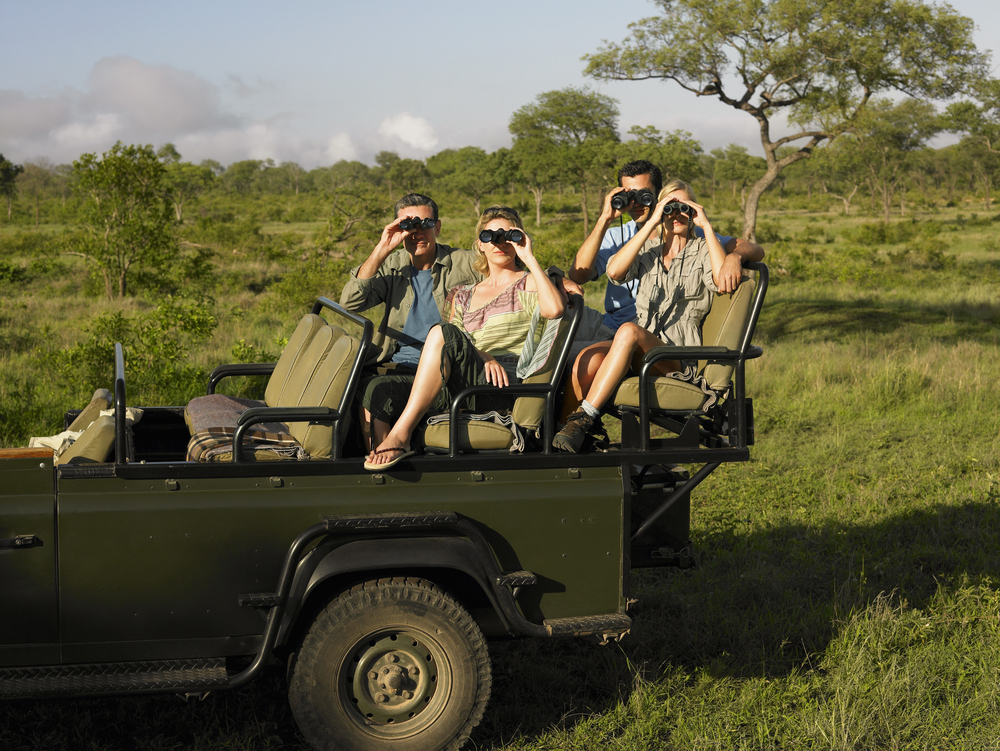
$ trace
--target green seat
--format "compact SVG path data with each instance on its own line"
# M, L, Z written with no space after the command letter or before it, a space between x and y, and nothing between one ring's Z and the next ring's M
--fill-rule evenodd
M702 325L702 347L721 347L728 351L737 350L746 330L752 301L758 285L756 272L744 270L744 279L735 292L728 294L716 294L710 311ZM650 392L650 407L655 409L681 411L699 410L709 397L699 386L668 377L658 377L653 382L653 387ZM735 365L734 360L716 360L705 357L698 360L697 370L713 391L722 392L729 387ZM639 377L631 377L621 383L613 399L616 406L639 408ZM657 348L657 351L664 351L670 348Z
M507 387L514 393L524 394L517 398L511 411L513 422L523 430L543 438L545 453L549 452L554 426L555 397L562 380L570 349L581 319L583 300L575 295L562 318L546 322L546 326L558 325L556 336L544 365L520 384ZM470 451L510 450L515 437L509 427L488 421L460 419L456 426L457 450ZM450 450L451 419L426 426L424 433L424 446L433 451ZM473 387L478 392L493 390L497 387Z
M110 391L105 388L99 388L94 393L91 400L66 429L69 431L83 431L93 423L100 415L101 411L105 411L110 409L113 401L113 397Z
M115 432L114 418L106 415L100 416L89 425L80 436L57 460L57 464L74 464L72 465L102 463L106 462L114 444Z
M697 375L703 378L708 394L700 385L649 372L645 396L640 392L641 377L627 378L619 386L612 400L623 420L622 445L639 445L645 450L652 445L649 430L650 421L676 432L684 431L683 440L697 443L700 428L695 421L709 409L718 419L717 425L723 425L726 416L715 407L721 399L734 400L741 404L744 399L743 373L745 360L761 355L760 349L750 345L767 287L768 273L765 264L752 264L750 269L744 269L743 280L734 293L714 295L711 309L702 324L703 344L698 347L658 347L647 353L644 359L644 370L659 360L697 360ZM747 439L746 411L741 406L738 412L738 444ZM706 423L703 427L712 432L717 427ZM640 418L637 426L634 415Z

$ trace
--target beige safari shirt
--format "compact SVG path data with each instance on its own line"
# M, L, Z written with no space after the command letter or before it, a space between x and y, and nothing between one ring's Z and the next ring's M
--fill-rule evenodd
M666 343L677 346L698 346L702 344L701 326L711 307L717 288L712 276L711 262L707 244L703 238L693 238L671 262L669 269L665 267L662 259L663 245L647 246L637 254L624 279L612 283L624 285L635 279L639 280L636 296L637 323Z
M391 358L399 348L398 339L402 334L414 297L411 283L412 263L406 248L400 248L389 255L374 276L368 279L358 279L357 274L361 265L353 269L340 297L340 304L353 312L361 312L384 303L385 311L373 337L373 344L381 349L377 361L383 362ZM433 295L443 320L447 320L448 310L446 296L449 290L460 285L479 283L483 277L471 267L477 256L475 251L453 248L438 242L436 258L432 267Z

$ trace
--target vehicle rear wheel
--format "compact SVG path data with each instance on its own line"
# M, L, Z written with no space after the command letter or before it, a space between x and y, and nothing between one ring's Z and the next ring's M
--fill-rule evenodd
M491 670L486 642L474 620L459 603L430 583L419 579L396 578L365 582L340 595L319 614L304 640L293 667L289 695L292 711L305 738L321 751L459 749L482 717L491 689Z

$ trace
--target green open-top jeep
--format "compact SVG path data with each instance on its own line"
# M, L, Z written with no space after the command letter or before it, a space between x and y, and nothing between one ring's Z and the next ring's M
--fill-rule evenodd
M290 704L304 736L318 749L432 749L460 747L482 716L492 686L487 638L516 636L619 638L629 630L629 573L636 566L690 565L689 493L722 462L747 461L753 433L751 405L745 394L744 363L762 352L750 342L767 286L767 268L756 264L736 293L717 296L704 327L704 347L657 349L646 358L696 359L713 392L645 372L621 385L612 410L622 421L622 441L575 455L550 450L558 391L582 302L577 298L561 322L550 363L527 383L509 388L518 396L512 425L471 420L460 412L463 395L423 433L424 451L383 473L367 472L349 417L372 335L371 323L322 298L297 327L277 364L222 366L211 375L209 394L181 407L143 406L141 417L130 425L124 352L117 346L112 399L66 415L85 430L58 460L50 449L0 449L0 569L5 605L0 625L0 698L129 692L202 692L239 687L279 658L288 665ZM223 377L270 374L264 402L242 404L214 392ZM222 406L240 408L214 425Z

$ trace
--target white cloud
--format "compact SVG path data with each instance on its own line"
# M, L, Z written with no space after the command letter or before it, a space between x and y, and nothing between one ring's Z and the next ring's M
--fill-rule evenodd
M5 140L29 138L67 123L70 119L71 109L67 101L51 97L41 98L29 98L19 91L13 90L1 90L0 95L0 133Z
M103 58L96 63L89 79L89 91L83 101L85 108L93 110L118 112L143 133L158 134L171 138L190 131L236 124L236 119L221 112L219 90L194 74L164 65L152 66L128 57Z
M17 90L0 90L0 152L16 162L45 156L56 163L71 162L85 152L102 153L119 140L126 143L161 145L172 141L186 161L216 160L224 164L250 159L298 162L307 168L358 157L359 149L347 131L320 137L304 136L297 128L297 112L280 112L264 119L234 115L233 98L246 101L269 89L267 82L259 82L256 90L234 77L218 86L194 74L165 65L151 65L129 57L104 58L95 64L84 91L68 89L41 97ZM432 129L424 121L404 115L397 125L407 144L415 138L417 144L437 143Z
M427 151L434 149L438 143L438 138L434 129L428 121L422 118L413 116L406 111L393 117L385 119L379 127L379 134L388 138L395 138L412 147Z
M341 133L334 136L330 139L323 154L332 162L343 160L352 160L357 158L357 150L352 140L347 133Z
M117 140L123 129L123 121L120 115L113 113L102 113L97 115L89 122L74 122L51 131L51 138L59 145L83 152L92 151L101 149L103 144L112 143Z

